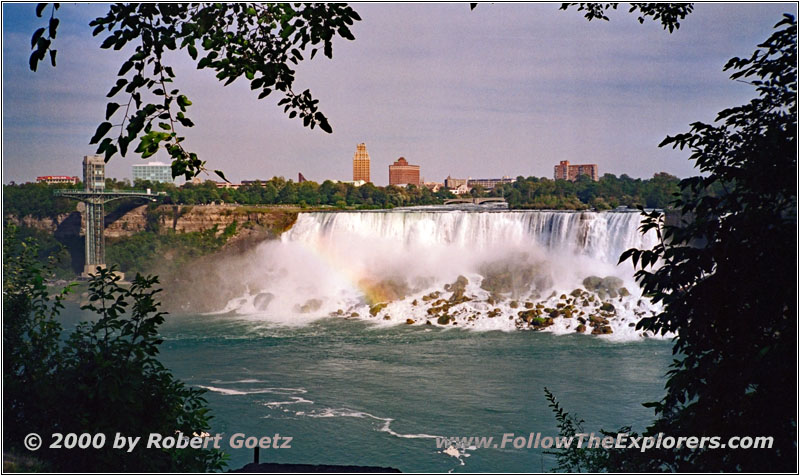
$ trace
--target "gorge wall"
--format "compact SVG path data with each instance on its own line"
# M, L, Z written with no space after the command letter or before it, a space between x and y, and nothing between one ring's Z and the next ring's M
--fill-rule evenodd
M106 214L105 222L105 236L112 239L130 236L138 232L149 230L164 233L170 230L180 233L206 231L216 226L219 232L236 221L240 233L236 235L246 235L256 230L278 235L290 227L296 219L299 209L295 207L270 206L263 207L227 204L223 205L161 205L154 207L147 205L123 206ZM50 217L37 218L32 216L18 217L11 215L5 217L6 222L51 233L58 237L83 236L85 215L83 204L78 203L78 212Z

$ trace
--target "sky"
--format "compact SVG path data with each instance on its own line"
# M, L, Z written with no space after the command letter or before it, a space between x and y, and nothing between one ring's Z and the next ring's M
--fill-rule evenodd
M418 165L425 180L441 182L446 178L488 178L525 176L552 177L557 162L598 163L600 172L646 178L663 171L681 177L696 175L687 151L657 148L665 136L685 132L694 121L712 122L720 110L749 101L755 94L751 85L730 80L723 68L730 57L751 55L757 45L767 39L784 12L796 14L797 4L761 3L700 3L672 35L653 20L640 24L624 5L609 14L611 21L587 21L578 10L559 11L559 4L481 4L471 12L468 4L441 4L353 4L362 19L351 28L356 40L335 39L332 60L320 54L298 66L294 91L310 89L334 129L332 134L303 127L299 119L289 119L278 106L276 93L261 101L243 78L224 88L211 70L197 70L185 51L168 58L177 73L176 84L193 102L188 114L197 126L182 130L188 149L197 152L211 170L220 168L232 182L281 176L296 180L299 171L309 180L352 180L352 158L358 143L364 142L371 157L372 181L378 186L388 184L388 165L401 156ZM31 33L45 23L34 15L35 4L2 4L2 182L32 182L39 175L81 175L81 158L96 151L88 142L105 113L106 94L116 81L116 73L132 49L115 52L98 48L104 37L92 37L88 22L108 10L104 4L61 4L56 69L43 62L35 74L28 69ZM107 167L107 177L131 178L131 165L148 162L131 153L113 157ZM169 161L164 151L149 160Z

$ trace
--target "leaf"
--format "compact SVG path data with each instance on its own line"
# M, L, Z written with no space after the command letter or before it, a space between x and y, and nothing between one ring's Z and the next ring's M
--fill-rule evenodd
M54 17L50 19L49 24L49 34L50 38L54 39L56 38L57 28L59 23L59 19Z
M108 120L120 106L119 104L114 102L111 102L107 104L106 109L106 117L105 115L106 120Z
M230 183L222 171L218 170L214 170L214 173L224 180L226 182Z
M124 76L133 66L133 62L130 60L124 62L118 73L118 76Z
M48 3L38 3L35 10L36 14L37 17L41 17L44 9L46 8L47 4Z
M109 122L102 122L98 127L95 134L90 141L90 144L94 144L101 140L112 127L112 124Z
M31 41L31 48L35 47L39 39L42 35L44 33L45 29L44 27L37 29L32 36Z
M324 131L329 134L333 132L332 128L328 122L327 120L321 120L319 123L320 128Z
M57 50L50 50L49 52L51 61L51 64L54 68L56 65L56 58Z
M193 60L196 60L197 58L197 51L196 47L192 44L189 44L187 47L189 54Z

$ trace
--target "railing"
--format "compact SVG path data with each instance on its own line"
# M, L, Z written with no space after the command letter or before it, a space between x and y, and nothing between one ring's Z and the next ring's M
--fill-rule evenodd
M104 194L127 195L146 195L150 196L159 195L165 195L167 192L159 192L155 193L144 190L119 191L115 191L75 189L58 189L54 191L55 195L74 194Z

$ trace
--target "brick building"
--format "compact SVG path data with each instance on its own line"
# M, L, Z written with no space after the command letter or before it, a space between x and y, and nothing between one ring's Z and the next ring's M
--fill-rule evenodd
M570 165L569 161L560 161L560 163L554 167L554 179L556 180L560 179L572 181L576 181L580 175L588 175L592 180L599 181L598 164L592 164Z
M405 158L401 157L389 167L389 185L408 185L412 184L418 187L420 186L420 166L408 164Z

